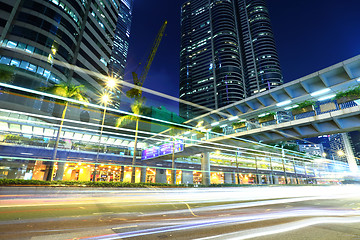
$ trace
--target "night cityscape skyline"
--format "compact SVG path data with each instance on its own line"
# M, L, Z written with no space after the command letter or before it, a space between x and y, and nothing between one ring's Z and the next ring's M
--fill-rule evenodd
M360 239L360 49L358 27L359 0L315 0L294 1L284 0L0 0L0 232L3 239L168 239L185 240L284 239L289 240L318 239L335 240Z
M326 1L322 0L316 1L289 2L284 0L266 0L270 16L284 82L289 82L312 73L359 54L360 47L357 41L359 35L355 30L358 25L356 17L360 5L359 1L351 0L340 3L334 0ZM179 0L169 1L159 0L149 1L139 0L134 2L132 30L130 41L128 60L125 77L128 81L132 81L131 72L137 68L139 62L144 61L158 30L164 20L168 20L168 25L165 36L158 50L144 86L173 96L178 97L180 60L179 56L180 46L180 12L181 6L185 1ZM150 97L147 102L155 107L163 105L173 112L178 112L178 104L173 102L163 102L161 98Z

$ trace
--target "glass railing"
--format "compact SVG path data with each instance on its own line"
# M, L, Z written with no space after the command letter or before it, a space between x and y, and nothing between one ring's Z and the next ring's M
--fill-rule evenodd
M313 111L302 113L295 115L292 114L291 110L287 111L281 111L281 115L279 114L275 115L274 119L266 122L260 123L258 121L246 122L245 126L241 128L233 129L232 127L228 126L224 128L222 133L215 134L213 133L207 134L208 139L216 138L223 135L230 135L235 133L248 131L253 129L257 129L268 126L276 125L282 123L300 119L307 118L324 114L353 107L359 105L354 101L338 104L336 100L328 100L330 101L323 102L315 107ZM330 110L322 110L321 106L330 103L334 103L334 107ZM285 116L284 112L286 112Z

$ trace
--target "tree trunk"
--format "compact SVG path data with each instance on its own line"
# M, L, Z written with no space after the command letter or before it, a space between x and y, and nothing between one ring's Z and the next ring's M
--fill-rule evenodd
M175 143L173 139L172 150L172 162L171 183L175 185L176 183L176 176L175 161Z
M65 117L68 105L68 102L66 102L64 109L62 113L61 121L60 124L55 143L53 153L51 160L51 161L49 164L49 170L46 179L48 181L52 181L54 164L56 159L57 152L58 146L60 140L60 136L62 129L63 124Z
M136 171L135 167L136 163L136 154L137 144L138 130L139 118L137 118L136 123L135 135L134 148L132 164L132 172L131 183L135 183Z

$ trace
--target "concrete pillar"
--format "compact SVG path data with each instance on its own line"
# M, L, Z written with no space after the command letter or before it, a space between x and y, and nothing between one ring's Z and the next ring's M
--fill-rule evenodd
M125 169L124 166L119 167L121 168L120 178L120 182L123 182L124 180L124 173Z
M65 162L58 162L57 166L58 164L58 167L56 173L56 175L54 179L56 181L61 181L63 180L63 176L65 171Z
M232 184L233 183L232 174L233 173L224 173L224 183L227 184Z
M166 172L166 170L164 169L156 169L156 173L155 180L156 183L167 183Z
M140 181L141 183L145 183L146 182L146 178L147 168L146 167L142 167L141 170L141 174Z
M270 180L271 176L270 175L266 175L266 184L271 184L271 181Z
M193 171L182 171L182 177L181 182L184 184L193 184Z
M202 184L207 186L210 185L210 153L208 152L206 152L201 154L201 162L202 180Z
M262 176L260 174L256 176L257 180L257 182L258 184L262 184Z
M274 184L279 184L279 177L277 176L273 176L274 182Z

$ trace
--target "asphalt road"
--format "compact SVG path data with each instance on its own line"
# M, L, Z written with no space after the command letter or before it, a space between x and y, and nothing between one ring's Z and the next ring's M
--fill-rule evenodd
M0 187L0 239L205 239L307 239L327 240L350 239L360 239L360 185L340 185L338 186L274 186L235 188L161 189L157 188L141 189L110 189L27 187Z

